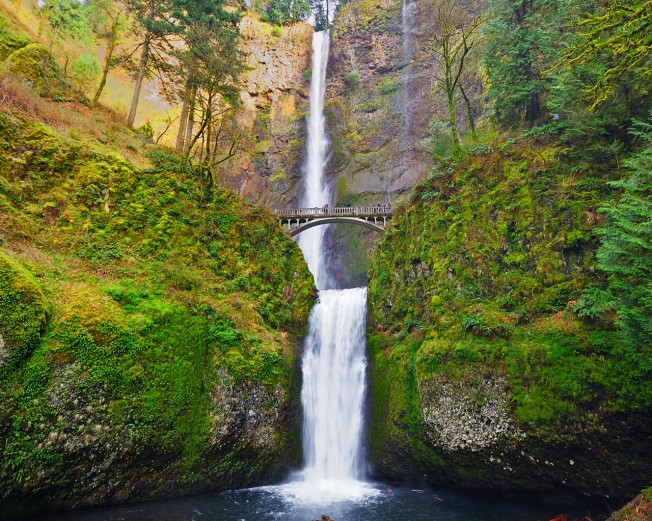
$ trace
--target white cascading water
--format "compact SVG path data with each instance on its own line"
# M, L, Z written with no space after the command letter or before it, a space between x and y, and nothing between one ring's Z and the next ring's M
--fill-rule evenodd
M406 140L410 133L410 124L409 97L408 90L410 78L410 66L412 59L411 23L410 5L407 0L403 0L402 9L402 25L403 47L403 62L405 69L402 81L404 94L403 113L403 127L404 137Z
M298 480L286 485L285 491L306 504L357 499L374 493L372 489L362 481L364 465L362 447L366 357L365 353L366 287L341 290L327 289L330 285L324 260L323 241L325 226L319 226L301 233L298 241L319 289L319 300L311 314L302 367L303 385L301 396L304 414L303 440L304 444L305 467ZM308 138L303 207L321 207L330 202L330 195L324 179L324 169L327 159L328 142L323 111L329 43L328 31L313 34L313 72L311 80L310 112L308 118Z
M325 118L323 113L326 82L326 73L329 51L329 35L327 31L313 33L312 44L312 72L310 92L310 109L307 124L307 158L304 167L304 190L302 206L308 208L321 207L329 203L330 195L323 178L323 174L329 142L325 130ZM323 262L323 239L326 227L318 226L302 233L297 239L319 290L328 286L328 275Z

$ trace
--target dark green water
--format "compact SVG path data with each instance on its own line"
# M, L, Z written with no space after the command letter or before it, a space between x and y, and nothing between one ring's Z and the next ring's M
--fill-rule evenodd
M375 483L365 484L358 490L351 490L351 496L346 499L320 499L299 484L231 491L180 499L160 501L41 516L37 519L44 521L262 521L308 521L320 519L322 514L328 515L335 521L548 521L563 511L556 507L456 492L445 489L417 491L411 488Z

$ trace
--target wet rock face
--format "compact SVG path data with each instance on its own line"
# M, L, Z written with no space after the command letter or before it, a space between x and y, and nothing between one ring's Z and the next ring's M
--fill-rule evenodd
M511 421L509 413L508 386L504 378L497 376L481 377L470 375L468 382L452 381L441 375L436 375L430 379L419 381L419 390L426 436L432 445L446 452L467 451L476 452L495 446L499 443L508 443L511 438L522 435Z
M330 174L346 181L346 194L379 193L399 193L410 189L429 168L431 164L423 143L426 136L429 118L437 109L432 82L433 59L425 49L428 36L420 27L425 2L414 2L410 4L407 17L403 20L402 3L394 1L366 2L354 0L341 7L335 26L328 76L328 88L326 110L329 117L329 133L333 141L333 155L329 168Z
M236 117L235 126L239 149L238 154L221 165L220 181L244 197L269 206L286 206L288 201L296 198L300 182L305 127L303 115L307 108L309 89L308 72L310 68L312 27L304 23L300 23L279 27L260 22L254 13L244 17L241 23L241 31L244 37L244 48L249 55L248 63L251 68L244 79L241 95L242 109Z
M282 389L278 385L272 392L259 384L254 384L247 386L236 383L226 371L220 370L217 375L216 382L212 393L211 426L209 433L209 442L213 450L222 448L235 440L239 445L250 445L262 451L270 451L274 449L275 440L274 433L281 428L281 421L285 415L282 411L284 407L285 399Z

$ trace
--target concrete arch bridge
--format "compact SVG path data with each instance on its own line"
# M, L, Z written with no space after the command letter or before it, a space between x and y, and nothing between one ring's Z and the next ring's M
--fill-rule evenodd
M358 225L366 227L380 233L384 232L391 217L391 206L379 205L375 206L355 207L327 207L279 209L275 211L281 225L289 232L292 237L306 230L320 225L341 223Z

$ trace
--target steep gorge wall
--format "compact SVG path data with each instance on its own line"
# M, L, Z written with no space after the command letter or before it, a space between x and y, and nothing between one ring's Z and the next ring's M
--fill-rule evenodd
M310 68L312 27L303 22L281 27L261 22L256 14L250 13L241 21L241 31L244 37L244 48L249 54L249 65L251 69L246 75L241 96L243 107L236 117L241 134L238 154L222 165L219 179L227 186L235 190L242 196L267 206L284 206L297 199L300 186L302 157L304 153L305 114L308 106L309 84L307 72Z
M373 465L381 475L395 479L411 479L559 499L575 493L616 502L630 498L647 485L652 474L652 386L646 368L650 366L649 346L628 344L611 313L584 319L573 311L584 288L602 282L595 256L602 219L596 211L610 194L605 177L623 175L607 156L581 160L571 147L560 150L550 143L524 139L502 149L471 156L455 167L438 171L419 184L406 203L396 210L392 228L385 234L373 256L369 287L372 400L369 438Z
M13 519L36 512L159 498L251 485L282 476L290 464L299 464L297 353L314 296L312 278L299 250L267 212L251 206L230 191L210 185L196 170L158 147L142 143L141 155L128 148L132 158L152 165L140 168L115 149L78 133L62 133L37 122L0 113L0 413L0 519Z

